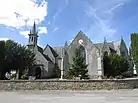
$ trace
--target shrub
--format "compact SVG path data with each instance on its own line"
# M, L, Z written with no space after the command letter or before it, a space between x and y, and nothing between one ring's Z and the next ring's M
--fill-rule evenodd
M128 71L129 67L129 64L127 60L127 59L124 58L124 57L117 55L119 54L112 53L108 55L105 55L103 59L104 65L104 72L105 76L110 77L110 76L115 77L118 75L123 75L121 74L125 72Z

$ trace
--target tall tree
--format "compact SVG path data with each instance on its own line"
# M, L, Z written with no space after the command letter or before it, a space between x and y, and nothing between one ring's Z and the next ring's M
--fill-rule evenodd
M83 57L83 55L81 53L81 47L77 48L75 51L75 55L72 60L73 60L73 64L71 64L71 68L69 68L69 75L75 77L79 77L80 75L82 79L83 78L88 77L87 72L88 72L86 63L85 62L85 57Z
M1 78L3 74L2 73L4 70L4 66L5 54L5 42L4 41L0 41L0 78Z
M103 61L104 63L104 72L105 76L110 77L110 76L114 77L119 75L123 75L121 74L125 72L128 71L129 65L129 64L126 58L123 57L118 55L119 54L112 53L108 55L104 55Z
M16 59L15 60L17 64L18 62L17 69L19 73L19 78L20 78L22 74L26 69L28 71L29 70L33 67L35 58L34 59L35 55L34 56L33 52L31 52L28 48L27 50L26 46L18 45L16 49L16 56L15 54Z
M133 59L134 63L136 67L137 75L138 73L138 33L132 33L131 36L131 52Z
M3 77L6 72L11 72L9 71L14 70L18 71L19 75L19 79L21 76L21 74L25 71L23 70L27 70L31 69L34 64L35 57L34 53L33 53L27 48L25 47L27 46L23 46L11 40L9 40L5 42L4 49L4 65L3 67L4 69L2 73L3 75Z

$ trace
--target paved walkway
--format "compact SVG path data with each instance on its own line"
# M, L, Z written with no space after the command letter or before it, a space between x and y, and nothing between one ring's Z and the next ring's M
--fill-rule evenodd
M33 92L0 92L0 103L138 103L138 90L121 90L117 91L111 90L113 91L72 91L74 92L68 91L51 91Z

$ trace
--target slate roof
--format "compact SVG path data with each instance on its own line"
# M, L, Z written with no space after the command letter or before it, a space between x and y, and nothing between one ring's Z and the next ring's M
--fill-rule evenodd
M50 46L48 45L51 51L55 58L56 57L58 56L58 55L54 49Z
M58 55L54 49L49 45L47 44L48 45L44 48L44 52L46 48L49 47L54 57L57 57Z
M64 46L59 46L61 47L53 47L53 48L58 55L59 59L60 58L64 56Z
M43 48L42 48L39 46L37 46L38 51L41 53L43 53Z
M48 55L43 54L43 51L47 48L47 46L49 47L54 57L59 58L63 57L64 56L64 52L65 50L64 46L54 47L50 47L52 46L48 45L46 46L44 50L39 46L37 46L38 50L46 59L47 60L51 62L53 61L48 57ZM105 42L107 43L103 42L104 43L98 43L94 44L96 48L97 47L100 51L105 51L102 49L107 49L111 51L116 51L118 49L118 45L120 45L120 44L119 40L118 42Z
M96 43L98 44L94 44L100 51L103 47L103 43Z
M121 43L121 40L120 40L118 41L117 41L113 43L114 45L115 50L117 50L119 47Z
M37 46L38 51L44 56L47 61L52 62L52 61L47 55L43 54L43 48L42 48L39 46Z
M47 55L43 54L42 54L45 58L47 61L52 62L52 61Z
M110 48L114 50L115 48L114 49L114 45L111 41L110 43L107 43L107 44Z
M94 44L101 52L102 50L104 45L105 45L110 49L115 50L113 42L106 42L108 43L103 44L105 43L100 43Z

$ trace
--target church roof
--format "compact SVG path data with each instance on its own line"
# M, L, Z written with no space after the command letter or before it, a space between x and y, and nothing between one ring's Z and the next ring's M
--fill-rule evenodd
M69 47L70 47L76 38L80 36L85 36L86 38L86 35L80 30L77 34L72 41L68 46ZM87 38L88 38L88 37L87 36Z
M101 50L103 46L103 43L96 43L98 44L94 44L97 48Z
M112 43L108 43L108 45L111 49L115 49L114 46L115 45L111 42Z
M43 48L42 48L39 46L37 46L38 51L41 53L43 53Z
M53 57L57 57L58 55L55 51L51 46L49 46L53 55L55 56Z
M43 54L43 48L41 48L41 47L37 45L37 49L40 54L41 52L41 56L42 54L46 60L50 62L52 62L52 61L47 55Z
M47 55L43 54L42 54L45 58L47 61L52 62L52 61Z
M45 50L48 46L50 50L54 57L57 57L58 55L54 49L49 45L47 45L44 50L45 52Z
M119 51L119 46L121 42L120 41L116 42L106 42L106 38L103 43L95 43L97 44L92 43L90 39L81 31L80 30L74 39L70 44L71 45L67 45L67 41L65 44L65 46L56 47L52 47L49 45L46 46L44 50L39 46L37 46L38 50L47 60L52 62L52 60L47 56L49 55L45 55L44 52L46 49L47 48L51 49L50 50L50 51L55 58L59 58L63 57L65 52L64 53L65 50L66 45L68 47L70 47L73 42L75 39L76 38L81 36L86 38L87 39L93 44L94 44L94 46L102 52L107 51L115 51L115 53L118 49Z
M113 42L108 42L106 43L101 43L93 44L101 51L104 49L106 48L102 48L106 46L109 50L111 49L115 50Z
M58 57L63 57L64 53L64 46L59 46L61 47L53 47L53 48L58 55Z

